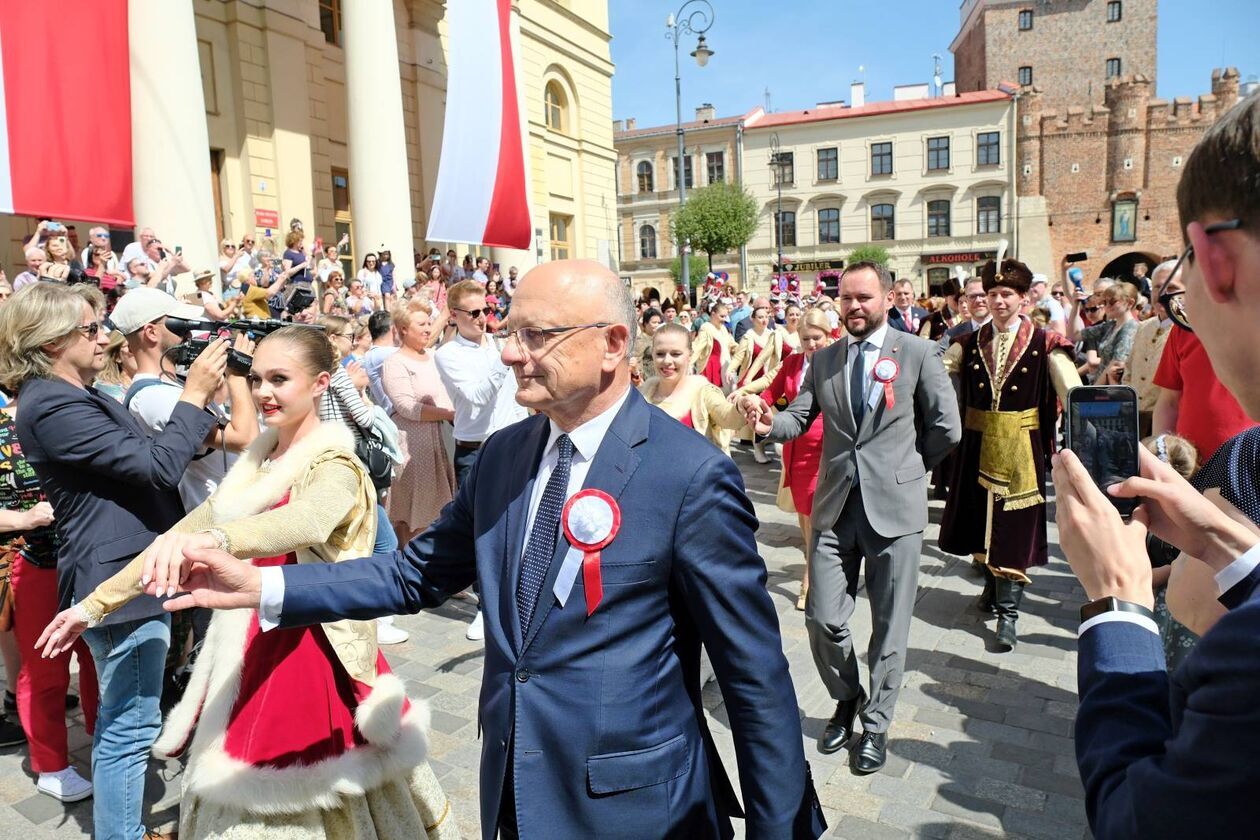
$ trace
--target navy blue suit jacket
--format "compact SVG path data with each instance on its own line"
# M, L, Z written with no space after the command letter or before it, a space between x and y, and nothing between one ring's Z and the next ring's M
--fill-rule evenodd
M282 625L296 626L346 617L361 619L435 606L478 579L485 624L485 657L479 716L483 740L480 785L482 834L495 837L505 782L513 783L517 827L522 838L729 837L740 809L705 722L698 679L702 643L719 680L734 735L749 838L817 837L825 828L804 757L797 702L753 532L757 524L736 466L726 455L631 391L592 462L585 486L602 489L617 499L623 517L619 534L602 553L603 601L588 619L580 574L563 607L551 593L568 545L561 537L531 626L521 633L515 597L525 539L525 523L535 475L550 431L546 416L534 416L489 438L459 492L437 521L399 553L342 563L286 566Z
M211 413L179 402L162 432L153 438L118 401L95 390L78 388L60 379L31 379L22 385L16 425L24 456L33 467L54 510L59 538L58 581L60 608L89 595L97 585L111 577L183 516L184 510L177 490L180 478L216 422ZM163 614L161 604L150 596L139 596L106 618L106 625Z
M902 318L901 311L895 307L888 309L887 323L890 327L897 330L917 335L917 331L913 329L911 324L907 324ZM931 313L926 309L916 306L911 306L912 315L918 320L920 328L927 319Z
M1255 796L1260 784L1260 598L1254 597L1260 582L1259 570L1224 594L1222 602L1234 608L1207 633L1176 673L1167 675L1161 639L1148 630L1127 622L1108 622L1093 627L1080 637L1078 665L1080 704L1075 728L1077 760L1085 790L1089 823L1098 840L1119 838L1243 837L1256 835Z

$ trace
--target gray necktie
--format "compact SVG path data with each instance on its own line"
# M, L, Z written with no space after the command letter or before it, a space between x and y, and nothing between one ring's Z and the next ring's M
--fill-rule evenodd
M860 428L864 417L865 411L866 380L863 355L867 342L860 341L855 345L856 351L853 357L850 378L850 398L852 411L856 427Z

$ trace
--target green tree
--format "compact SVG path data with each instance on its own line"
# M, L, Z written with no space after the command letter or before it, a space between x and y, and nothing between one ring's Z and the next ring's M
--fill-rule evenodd
M695 289L703 285L706 279L708 271L703 262L693 253L688 265L691 278L691 288ZM681 275L680 257L675 257L670 265L670 273L676 287Z
M750 239L756 229L758 212L756 201L746 190L733 184L718 182L692 192L683 206L673 214L671 222L671 238L676 242L690 241L694 254L700 252L708 255L708 269L701 272L701 280L708 271L713 271L713 256L735 252Z
M846 259L846 264L850 264L862 261L872 262L887 267L889 256L888 252L885 248L874 245L864 245L856 248L851 252Z

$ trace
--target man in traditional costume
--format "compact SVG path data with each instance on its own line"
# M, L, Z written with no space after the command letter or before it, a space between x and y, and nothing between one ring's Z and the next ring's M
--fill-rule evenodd
M1048 561L1044 479L1054 443L1058 399L1066 402L1067 391L1081 384L1072 356L1072 346L1061 335L1037 327L1020 312L1020 304L1031 285L1032 273L1022 262L1000 258L985 264L981 276L992 320L974 332L956 338L944 355L945 368L958 379L964 431L961 444L954 457L954 471L939 538L940 549L956 555L971 555L984 564L987 584L976 606L998 615L997 650L1007 652L1015 648L1018 611L1030 567L1045 565Z

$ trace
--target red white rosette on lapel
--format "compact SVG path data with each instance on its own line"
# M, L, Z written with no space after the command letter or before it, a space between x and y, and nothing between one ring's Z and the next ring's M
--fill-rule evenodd
M621 522L620 509L615 499L603 491L596 489L584 489L570 498L562 511L562 523L565 536L570 544L584 553L582 567L585 597L588 617L594 612L602 599L602 580L600 570L600 551L612 542L619 530Z
M893 385L899 374L899 365L895 360L889 357L883 357L878 360L873 369L872 375L875 380L883 385L886 409L891 410L895 405L895 399Z

